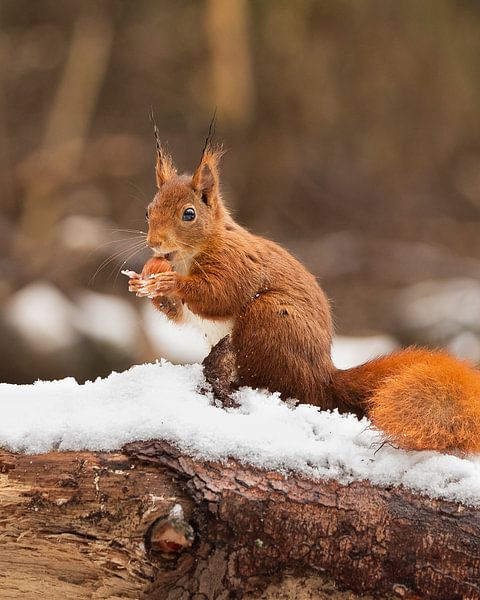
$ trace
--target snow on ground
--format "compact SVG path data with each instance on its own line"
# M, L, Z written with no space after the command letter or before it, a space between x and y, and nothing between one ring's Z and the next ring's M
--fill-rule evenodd
M306 404L291 409L275 395L246 388L237 393L240 408L224 410L214 405L210 394L200 392L204 382L201 366L197 364L184 366L164 362L137 366L123 373L112 373L109 377L80 385L73 379L24 385L0 384L0 446L16 451L38 453L50 450L114 450L133 440L159 438L170 441L189 454L208 459L224 459L230 456L258 467L287 472L293 470L314 478L334 478L344 483L365 478L379 485L401 485L426 494L480 506L480 455L463 458L431 452L408 452L396 450L386 445L380 448L379 434L370 428L367 420L358 421L354 416L320 411Z

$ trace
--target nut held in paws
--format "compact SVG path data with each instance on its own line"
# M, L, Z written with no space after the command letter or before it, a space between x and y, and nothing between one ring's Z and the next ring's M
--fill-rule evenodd
M153 257L148 259L144 265L142 270L141 277L145 279L146 278L151 275L172 270L170 263L165 259L160 257Z

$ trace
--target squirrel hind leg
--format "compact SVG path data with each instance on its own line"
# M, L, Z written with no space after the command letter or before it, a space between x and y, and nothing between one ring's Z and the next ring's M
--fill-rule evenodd
M244 309L241 316L237 319L231 335L236 357L239 384L275 392L279 392L283 400L292 399L326 408L327 388L333 369L330 357L330 345L331 339L329 325L325 316L320 309L316 311L312 308L312 317L308 318L298 313L294 304L283 294L272 291L267 291L256 295Z
M231 341L230 335L227 335L216 344L212 348L210 352L205 358L202 363L205 377L213 392L215 399L221 403L223 407L233 407L237 404L232 400L232 395L239 386L237 381L236 356Z
M415 364L410 364L396 374L386 378L370 399L368 414L374 426L383 432L386 440L404 449L411 450L433 450L446 452L459 451L467 453L480 451L480 373L467 365L445 354L429 352Z

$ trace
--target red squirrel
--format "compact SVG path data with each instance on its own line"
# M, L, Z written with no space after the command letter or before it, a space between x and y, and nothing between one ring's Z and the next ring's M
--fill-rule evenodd
M314 277L305 267L278 244L250 233L232 219L221 198L218 166L222 151L206 143L199 163L193 175L178 175L171 158L161 146L157 138L156 180L158 189L147 210L148 228L147 242L156 257L168 262L169 266L161 265L157 274L155 264L143 275L131 274L129 290L151 298L155 306L176 322L192 320L217 329L217 341L227 335L235 357L237 384L280 392L283 399L291 398L320 407L353 413L360 417L366 415L391 443L405 449L472 452L480 451L480 373L470 366L443 353L422 349L408 349L370 361L360 366L345 370L336 369L331 360L332 318L328 300Z

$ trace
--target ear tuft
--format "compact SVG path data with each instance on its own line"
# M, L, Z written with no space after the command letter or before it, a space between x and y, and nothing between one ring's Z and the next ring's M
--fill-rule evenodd
M159 188L169 179L176 175L177 172L172 159L170 155L164 150L162 146L157 145L157 158L155 171L156 173L156 180L158 188Z
M212 147L207 145L204 150L199 164L192 178L192 186L195 191L201 194L202 201L206 204L210 204L212 197L218 193L219 187L219 175L218 166L220 159L224 152L222 146Z
M165 182L167 180L177 174L171 156L166 151L161 144L158 128L154 118L153 108L150 115L150 117L153 126L156 146L157 153L156 168L155 167L157 186L160 188Z

